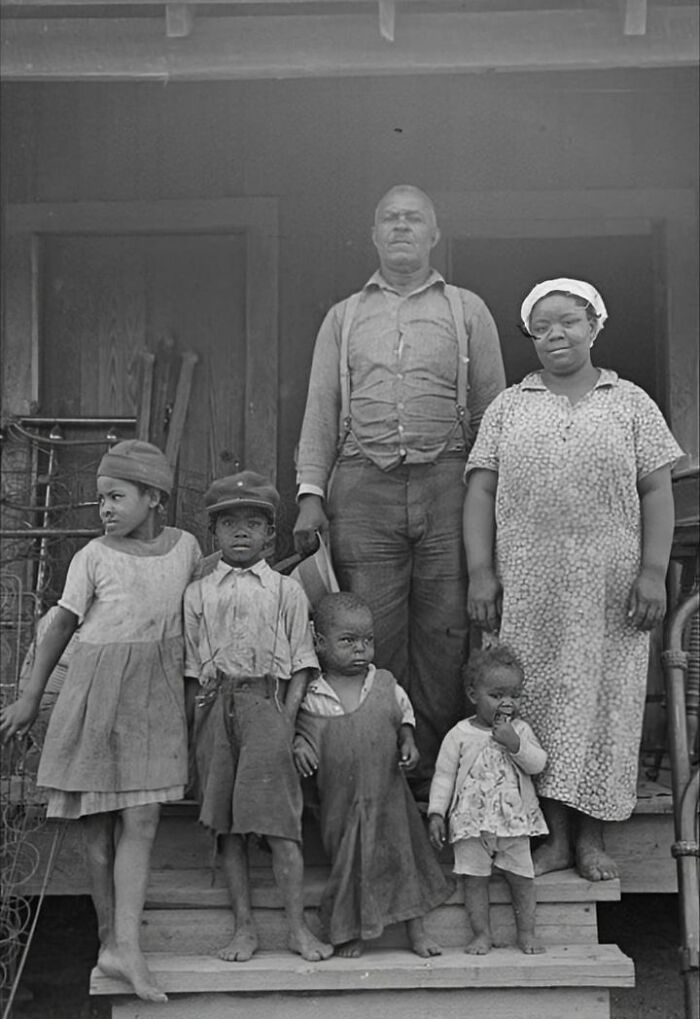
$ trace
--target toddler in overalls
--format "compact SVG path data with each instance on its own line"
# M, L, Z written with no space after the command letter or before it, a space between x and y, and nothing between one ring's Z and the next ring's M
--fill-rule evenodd
M333 948L319 941L305 924L303 910L303 860L301 850L302 794L291 751L295 719L309 676L318 668L308 618L308 603L299 583L272 570L265 560L274 537L279 494L265 478L248 470L213 482L204 499L221 556L210 573L188 586L185 598L186 677L199 683L194 712L194 738L201 823L216 835L235 920L234 939L218 953L224 960L242 962L249 960L259 945L252 912L248 870L247 835L265 835L271 849L274 874L284 900L289 929L289 948L311 962L330 957Z

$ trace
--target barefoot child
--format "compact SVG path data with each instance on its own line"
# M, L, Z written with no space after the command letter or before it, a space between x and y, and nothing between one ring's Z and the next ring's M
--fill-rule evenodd
M319 941L305 924L303 910L303 860L301 850L302 794L291 753L295 717L310 674L318 668L308 620L308 602L298 582L274 572L264 560L274 536L279 494L267 480L249 470L214 482L204 497L221 555L212 572L190 585L185 595L186 676L201 685L194 710L195 752L200 803L200 822L216 834L236 925L233 940L218 953L222 959L238 963L251 959L259 944L252 913L246 838L253 833L265 836L271 848L274 875L283 897L289 929L289 949L314 962L330 957L333 948Z
M117 443L100 461L97 480L100 514L106 535L91 541L73 557L55 616L37 649L32 674L19 699L0 714L0 730L5 738L25 732L35 719L46 683L79 624L81 629L46 734L37 782L49 790L48 817L81 819L100 939L98 965L106 974L129 980L139 998L161 1002L167 998L155 985L139 947L139 928L161 803L182 798L187 775L187 750L183 676L182 605L184 591L201 557L195 537L176 528L163 526L163 507L174 481L166 458L156 447L136 439Z
M430 838L436 848L442 847L446 838L445 816L449 816L449 841L453 844L455 873L464 875L465 906L474 936L465 949L470 954L486 954L494 944L489 915L489 880L493 866L503 873L510 887L519 947L528 955L545 951L535 936L536 895L529 837L547 832L530 776L541 772L547 757L528 724L516 716L522 691L523 672L515 656L504 646L473 653L465 671L466 691L476 709L475 715L458 723L445 737L437 759L428 808Z
M337 593L324 596L314 615L316 646L323 674L310 682L298 719L294 754L301 775L317 773L323 843L332 867L321 905L321 920L339 956L358 957L365 941L379 937L385 925L405 920L412 950L424 958L442 953L440 948L424 931L423 915L446 900L451 892L429 843L419 813L403 774L416 766L419 757L414 738L414 716L408 697L388 671L374 669L373 619L367 604L353 593Z

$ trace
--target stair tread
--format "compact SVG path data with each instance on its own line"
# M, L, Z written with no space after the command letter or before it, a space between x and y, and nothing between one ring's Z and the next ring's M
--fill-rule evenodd
M450 951L425 961L406 951L371 949L358 959L333 958L321 963L308 962L290 953L260 952L249 962L242 964L224 962L215 957L147 954L148 965L159 985L168 993L225 992L294 992L425 988L544 987L634 987L634 964L616 945L586 945L553 946L541 955L526 955L516 948L495 949L483 956L468 956L462 951ZM91 973L90 993L94 995L128 994L133 992L125 982L106 976L96 968Z
M220 868L212 874L212 868L192 868L188 869L161 869L152 871L146 897L146 908L180 908L227 907L229 903L227 891ZM580 877L574 869L546 874L536 878L537 896L539 902L616 901L620 899L620 880L592 882ZM256 908L282 908L282 900L271 870L267 868L251 868L251 900ZM306 867L305 872L305 907L318 907L329 869L322 867ZM511 899L505 879L496 878L490 882L490 898L492 902L507 902ZM451 904L463 902L462 891L460 886L447 901Z

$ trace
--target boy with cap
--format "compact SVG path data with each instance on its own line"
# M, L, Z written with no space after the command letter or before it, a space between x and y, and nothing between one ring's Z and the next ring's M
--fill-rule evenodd
M265 836L271 848L274 875L283 897L290 931L289 948L311 962L328 958L333 950L314 936L304 922L301 835L302 795L291 751L296 714L310 676L318 667L308 620L308 604L299 583L272 570L264 559L274 537L279 495L269 481L250 470L215 481L205 495L205 503L221 554L210 573L189 585L185 597L186 675L190 689L195 679L200 687L194 711L194 737L201 822L217 836L235 920L234 939L218 953L225 961L249 961L259 945L251 907L246 836L252 833Z

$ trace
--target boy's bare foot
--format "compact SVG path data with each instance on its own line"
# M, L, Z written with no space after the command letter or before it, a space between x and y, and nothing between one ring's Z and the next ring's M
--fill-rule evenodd
M232 939L225 947L218 951L217 956L224 961L239 962L245 962L250 960L258 948L258 938L254 929L244 927L237 930Z
M550 872L568 869L574 865L573 854L568 844L561 843L545 842L532 851L534 870L536 876Z
M308 928L303 927L289 935L288 946L291 951L300 955L308 961L321 961L330 958L334 953L333 946L325 943L316 938Z
M442 948L436 941L425 932L422 918L417 918L407 922L406 928L409 941L412 951L423 959L442 954Z
M365 944L363 940L358 938L335 946L335 953L338 957L347 958L358 958L364 953Z
M545 947L537 938L534 933L523 933L518 935L517 942L523 953L528 954L540 954L546 951Z
M591 881L611 880L619 877L619 868L617 864L608 854L602 846L579 839L576 848L576 868L581 877Z
M468 954L483 955L487 954L491 949L493 944L492 939L488 934L479 934L472 939L466 946L465 951Z
M165 1003L168 999L166 994L157 986L147 966L146 961L139 948L121 948L115 947L104 947L100 952L98 958L98 967L105 975L118 979L123 979L131 984L136 995L143 1000Z

